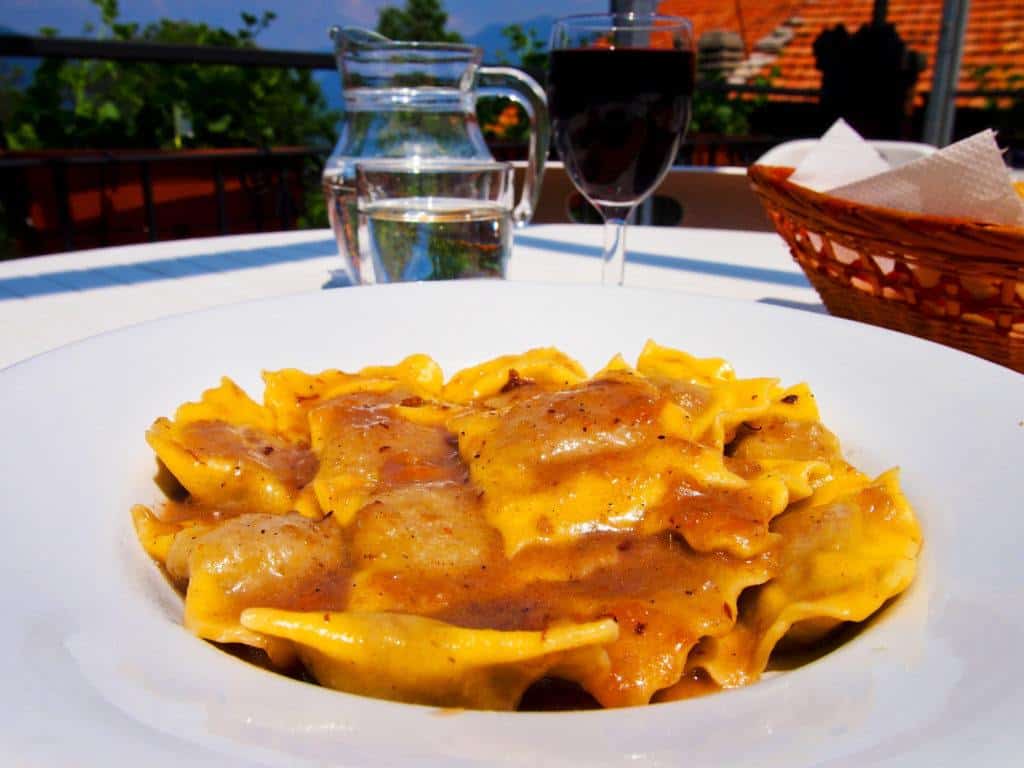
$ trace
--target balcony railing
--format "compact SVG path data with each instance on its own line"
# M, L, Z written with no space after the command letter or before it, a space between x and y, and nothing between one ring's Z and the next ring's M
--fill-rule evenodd
M326 70L332 70L336 67L333 55L328 53L250 48L181 45L146 42L101 40L67 37L44 37L21 35L0 35L0 58L8 57L109 60L129 62L178 63Z
M178 237L219 234L295 227L329 148L323 146L277 149L197 150L189 152L76 152L56 150L34 153L0 153L0 257ZM335 70L335 59L331 53L246 48L175 45L144 42L0 35L0 58L12 57L110 60L126 62ZM784 137L698 135L685 141L677 161L685 165L747 165ZM813 105L820 98L819 90L709 82L702 88L737 95L792 97ZM187 170L202 177L198 182L193 177L186 192L167 193L164 181ZM957 97L1023 98L1022 90L963 90ZM4 239L15 244L15 254L4 253Z
M177 238L289 229L295 228L307 190L314 186L328 147L204 150L162 152L46 151L0 155L0 204L4 210L7 235L20 255Z
M0 35L0 58L12 57L109 60L129 62L179 63L257 67L273 67L318 70L335 70L336 64L333 54L323 52L183 45L128 41L113 41L66 37L45 37L22 35ZM776 87L771 85L710 83L701 87L736 94L793 96L816 99L820 96L820 89ZM960 89L955 92L956 98L1024 98L1024 89Z

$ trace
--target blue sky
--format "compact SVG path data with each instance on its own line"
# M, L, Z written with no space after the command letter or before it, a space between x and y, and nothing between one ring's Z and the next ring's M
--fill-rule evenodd
M162 17L187 18L233 29L239 26L239 13L243 10L256 13L271 9L279 17L260 39L265 47L296 49L326 49L329 45L326 30L333 24L375 25L379 8L388 5L404 5L404 0L121 0L121 16L123 20L145 22ZM608 0L454 0L445 0L450 27L466 36L472 35L487 25L523 21L540 16L554 16L591 11L607 11ZM99 18L95 8L86 0L0 0L0 25L30 34L42 26L53 26L66 35L80 34L85 22Z

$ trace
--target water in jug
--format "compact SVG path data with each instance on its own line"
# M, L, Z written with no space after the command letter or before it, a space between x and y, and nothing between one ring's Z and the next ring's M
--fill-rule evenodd
M522 193L512 218L520 226L531 219L539 194L550 135L545 93L538 82L515 68L481 66L482 50L471 45L393 41L368 30L336 27L331 29L344 95L344 112L340 137L323 171L323 185L329 216L344 267L354 282L366 282L369 276L360 275L356 209L355 164L362 159L386 157L436 159L444 158L493 159L476 120L476 100L482 96L502 96L522 105L530 121L529 156L524 174Z

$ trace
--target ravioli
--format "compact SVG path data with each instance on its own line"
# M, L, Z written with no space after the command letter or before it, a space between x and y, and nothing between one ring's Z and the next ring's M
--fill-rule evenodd
M185 596L184 624L199 637L228 646L250 647L271 668L304 674L338 691L435 706L511 710L553 678L577 687L581 701L608 707L635 706L754 683L777 646L817 643L841 623L864 621L911 584L922 539L894 470L872 481L846 462L837 438L823 424L808 385L783 386L774 378L740 378L724 359L700 359L649 341L633 368L618 355L591 378L577 362L552 347L503 356L445 377L427 355L412 355L395 365L306 373L292 368L266 373L262 405L228 379L151 427L146 439L184 494L155 507L136 506L131 512L139 542Z
M844 621L862 622L873 614L888 600L906 589L913 579L922 536L910 507L899 488L896 470L890 471L873 481L848 466L831 483L822 487L817 494L780 517L773 528L781 538L779 571L775 578L755 591L737 626L723 639L708 638L690 660L690 666L703 668L721 687L734 687L755 681L767 665L772 650L784 638L801 645L814 642Z
M425 355L412 355L393 366L370 366L353 375L334 369L311 375L292 368L264 373L265 391L264 398L266 410L272 415L278 432L290 439L309 442L310 437L309 412L320 405L335 398L354 393L384 393L402 389L410 397L433 397L439 394L443 381L442 371L435 361Z
M316 472L317 462L315 455L305 448L291 445L274 434L252 427L215 420L185 421L180 418L173 422L163 419L157 420L146 435L158 457L198 504L209 507L234 507L242 510L281 513L294 508L300 493Z
M601 646L616 639L620 629L611 618L579 625L553 625L541 631L507 631L468 629L414 615L391 613L295 613L262 608L246 610L241 621L255 631L295 642L299 654L316 678L329 687L376 697L437 706L512 709L530 683L553 670L599 670L608 666L607 653Z
M420 400L407 397L400 390L387 393L360 393L343 396L325 403L310 412L309 419L313 450L320 458L320 468L312 484L321 507L335 515L340 523L347 524L361 507L379 493L391 488L415 484L441 484L462 482L466 474L449 433L443 425L418 422L406 415Z
M681 431L665 417L676 405L670 393L629 371L611 370L580 384L553 391L541 391L506 406L471 412L452 421L452 430L458 434L460 453L475 484L482 490L487 518L502 533L508 556L531 544L563 542L591 532L635 530L650 518L647 511L661 503L675 486L687 480L716 488L738 489L748 484L724 465L722 452L687 439L693 431L685 424Z
M291 660L291 649L288 644L247 628L239 621L242 611L257 606L295 609L344 605L349 585L350 570L343 532L329 520L313 521L294 513L281 515L250 513L212 525L198 525L184 529L175 536L164 561L168 573L175 582L187 585L185 595L185 625L201 637L223 643L239 643L263 649L280 666Z

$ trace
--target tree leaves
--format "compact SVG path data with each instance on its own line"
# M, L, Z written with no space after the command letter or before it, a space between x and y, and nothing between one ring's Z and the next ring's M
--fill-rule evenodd
M45 59L26 88L10 92L10 106L0 117L0 134L11 149L64 148L128 148L262 146L273 144L333 144L338 115L328 110L320 88L308 71L188 64L166 64ZM234 32L200 23L168 19L145 25L118 22L118 0L92 0L101 16L98 38L240 48L256 46L255 37L274 21L275 13L241 13L242 29ZM187 110L192 130L183 132L175 116L175 105Z
M96 119L100 122L112 122L121 119L121 112L117 104L111 101L104 101L97 110Z
M406 0L404 8L387 6L379 10L377 32L393 40L435 42L462 42L462 37L458 33L445 29L449 17L440 0Z
M223 133L227 131L231 125L232 117L231 115L223 115L223 116L207 123L207 129L212 133Z
M540 39L535 28L525 28L519 24L511 24L502 28L501 33L508 42L511 52L515 58L513 63L528 71L541 73L547 71L549 56L546 42ZM503 52L498 52L499 63L505 63L505 56Z

